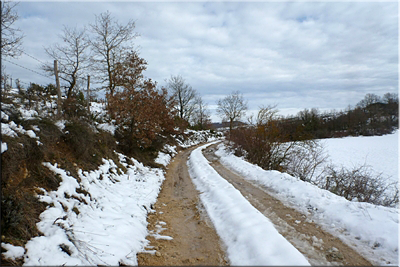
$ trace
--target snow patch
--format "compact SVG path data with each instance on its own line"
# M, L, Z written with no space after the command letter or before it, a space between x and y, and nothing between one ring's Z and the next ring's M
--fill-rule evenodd
M5 150L6 152L8 148L7 143L1 142L1 153L5 152Z
M176 150L176 146L172 146L168 144L165 144L162 150L162 151L158 152L158 155L156 159L155 158L155 163L157 163L166 166L169 164L172 158L173 157L177 154ZM162 152L163 150L165 152Z
M8 251L1 253L7 258L11 258L9 259L15 260L18 258L20 258L24 256L25 250L23 247L11 245L11 244L1 242L1 247L7 250Z
M111 133L113 135L114 135L116 128L116 126L108 123L100 123L102 124L98 124L97 127L98 129Z

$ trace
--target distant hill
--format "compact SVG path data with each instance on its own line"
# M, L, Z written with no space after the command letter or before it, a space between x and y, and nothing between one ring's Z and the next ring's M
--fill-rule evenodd
M224 122L218 123L220 122L215 122L211 124L211 128L213 129L217 129L229 127L229 122ZM247 125L247 123L244 123L239 121L234 121L233 126L233 127Z

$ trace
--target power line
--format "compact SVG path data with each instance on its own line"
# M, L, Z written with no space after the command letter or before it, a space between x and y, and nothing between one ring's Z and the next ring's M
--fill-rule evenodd
M16 63L10 61L4 58L2 59L10 63L25 69L30 71L41 76L45 77L49 79L51 79L51 78L42 74L38 72L23 66Z
M46 64L44 63L38 59L33 56L30 55L23 51L21 52L26 55L39 62L43 64Z

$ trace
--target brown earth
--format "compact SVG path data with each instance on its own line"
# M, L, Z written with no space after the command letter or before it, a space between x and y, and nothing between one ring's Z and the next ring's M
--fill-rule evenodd
M295 247L305 256L312 265L330 265L353 266L371 266L372 264L339 239L324 231L317 225L307 218L306 215L300 213L292 208L286 206L268 193L268 188L264 188L254 183L249 182L225 167L218 161L218 157L215 154L216 145L212 145L203 151L204 156L211 162L211 166L224 178L240 191L245 198L274 224L276 229Z
M146 238L150 241L150 245L145 253L140 253L137 255L138 265L156 266L185 265L227 265L228 261L222 243L206 213L202 206L198 196L198 192L192 182L187 169L187 158L195 147L183 151L179 153L169 165L166 174L166 178L163 184L162 189L154 206L155 212L148 215L148 229L151 234ZM153 234L159 232L159 235L172 237L172 240L156 239Z

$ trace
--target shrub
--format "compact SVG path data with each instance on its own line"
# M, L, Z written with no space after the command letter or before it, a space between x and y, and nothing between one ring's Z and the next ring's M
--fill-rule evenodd
M289 154L287 160L284 164L285 171L291 175L297 177L302 181L313 182L319 178L324 172L323 168L321 168L322 164L326 162L327 156L324 152L324 147L318 141L314 140L307 141L301 142L294 146Z
M109 111L115 118L118 126L117 131L128 147L127 150L138 148L146 149L152 146L157 139L159 135L167 135L174 132L174 125L173 112L168 104L169 100L165 89L158 91L155 84L151 80L147 80L140 84L140 88L127 86L122 92L117 92L114 96L109 98Z
M366 165L359 166L351 169L343 167L338 169L331 165L327 167L326 171L327 175L319 180L319 186L324 189L328 190L337 195L342 196L349 200L355 200L361 202L366 202L378 205L389 206L394 206L398 204L398 189L396 183L386 183L385 179L383 179L382 174L374 174L371 169L371 168Z
M82 92L80 91L76 94L71 94L71 96L63 101L63 114L68 118L75 118L86 119L90 117L86 106L87 103Z
M234 142L233 147L237 155L245 155L247 160L267 170L272 170L285 171L289 165L289 161L302 151L303 148L312 149L316 146L310 145L312 141L299 140L301 137L295 139L300 141L290 141L290 135L297 134L287 132L276 115L277 111L274 107L269 106L260 109L254 124L251 117L249 126L241 127L232 130L231 135L231 140Z

